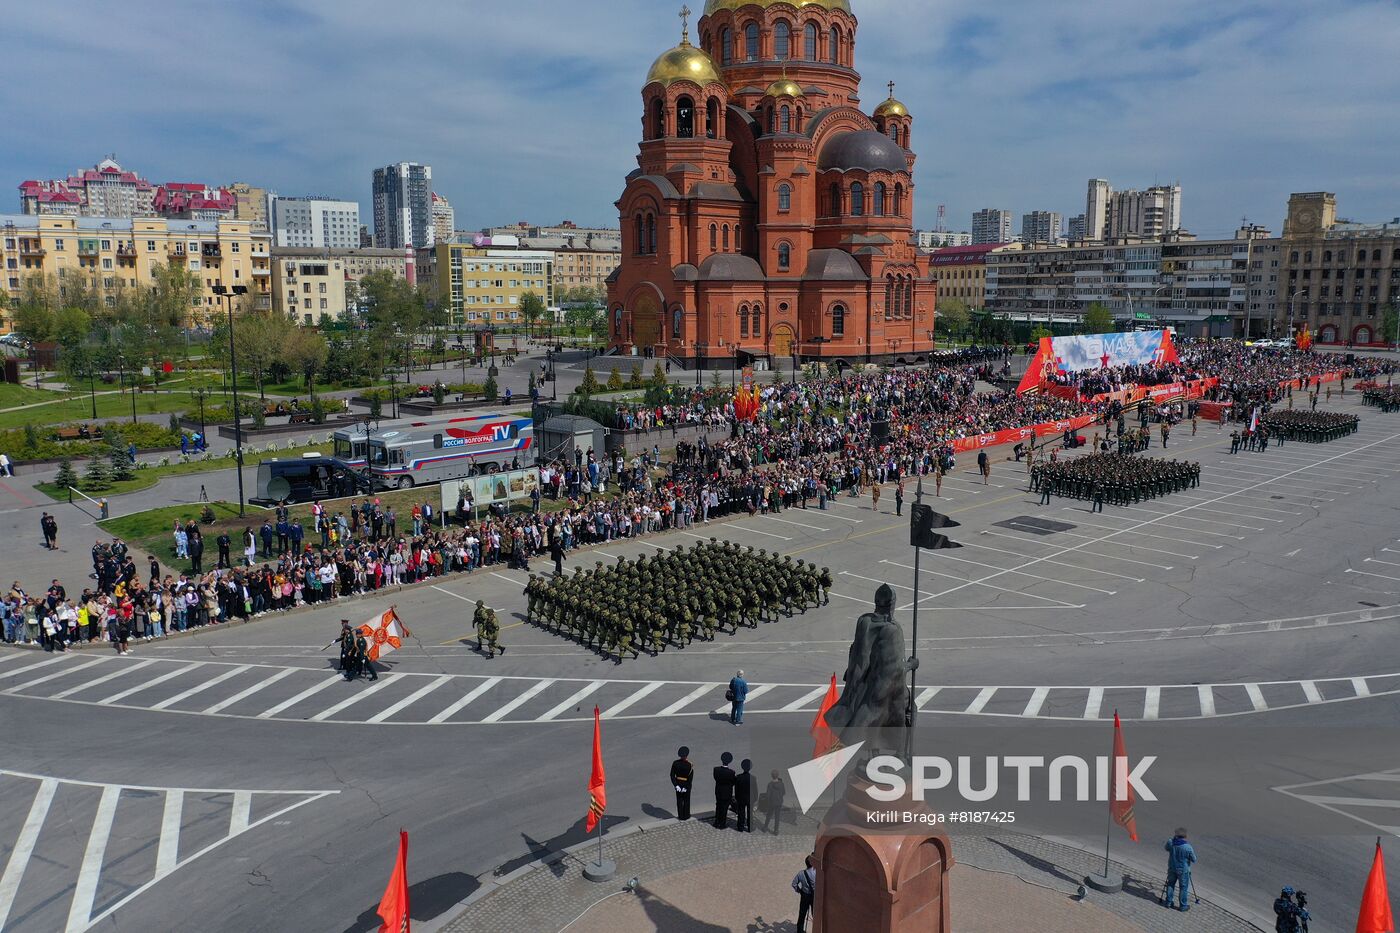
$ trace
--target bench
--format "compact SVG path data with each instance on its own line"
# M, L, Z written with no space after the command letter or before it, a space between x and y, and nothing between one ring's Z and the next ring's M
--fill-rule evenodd
M64 427L57 430L55 436L58 441L69 441L79 439L81 435L78 428L72 427Z
M293 425L313 423L313 416L310 412L298 411L291 414L288 423Z
M60 441L67 441L85 439L100 439L104 436L101 426L90 426L85 425L59 427L55 432L55 438Z

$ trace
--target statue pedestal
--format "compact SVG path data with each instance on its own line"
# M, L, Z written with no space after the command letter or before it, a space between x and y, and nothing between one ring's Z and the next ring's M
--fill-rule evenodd
M871 933L944 933L951 931L948 870L954 865L949 838L918 817L932 812L909 796L893 802L875 801L868 795L869 783L853 777L844 796L821 823L813 856L817 879L813 918L813 933L844 933L855 930ZM878 820L886 814L897 814L893 822ZM915 820L904 821L907 813Z

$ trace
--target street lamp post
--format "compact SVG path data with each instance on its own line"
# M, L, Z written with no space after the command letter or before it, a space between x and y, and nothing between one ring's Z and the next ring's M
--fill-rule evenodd
M95 423L97 417L97 409L95 401L95 362L90 360L88 366L89 372L90 394L92 417Z
M235 297L245 295L249 289L243 285L226 286L219 284L212 287L213 293L225 300L228 320L230 363L230 382L232 386L232 400L235 437L235 450L237 477L239 496L239 515L242 519L245 514L245 497L243 479L244 458L242 444L241 423L237 387L237 378L233 307Z
M205 417L205 399L208 394L208 390L201 386L195 389L192 393L196 398L199 404L200 410L201 438L207 440L207 427Z
M1296 299L1303 289L1296 289L1290 294L1289 303L1289 317L1288 336L1292 337L1294 333L1294 323L1296 308Z

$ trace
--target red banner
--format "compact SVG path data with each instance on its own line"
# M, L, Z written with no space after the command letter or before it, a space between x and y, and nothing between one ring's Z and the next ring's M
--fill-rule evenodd
M952 441L954 452L963 452L1025 441L1029 441L1032 437L1041 438L1084 428L1099 421L1099 415L1083 415L1067 419L969 437Z
M1153 386L1133 386L1114 392L1100 393L1084 400L1095 403L1113 401L1118 401L1126 405L1146 399L1156 402L1161 402L1179 398L1197 398L1218 384L1219 380L1213 377L1203 379ZM1080 398L1076 389L1069 386L1052 385L1044 388L1045 394L1058 398L1072 401Z

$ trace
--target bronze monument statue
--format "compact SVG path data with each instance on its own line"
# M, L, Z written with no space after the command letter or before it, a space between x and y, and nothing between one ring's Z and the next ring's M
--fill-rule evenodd
M844 746L869 737L866 730L906 726L909 704L908 673L918 667L918 658L906 657L903 630L893 618L894 594L889 586L882 584L875 594L875 611L859 616L844 676L844 687L839 700L826 714L826 723L840 738Z

